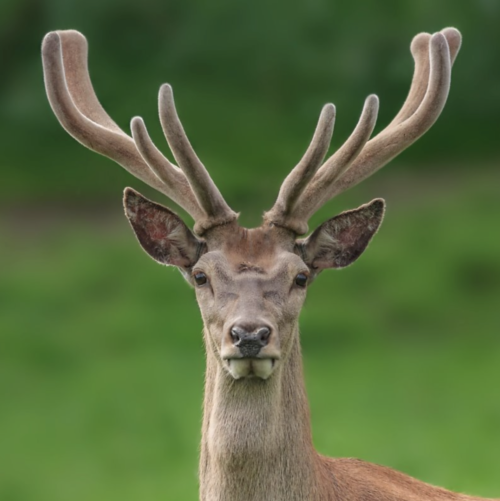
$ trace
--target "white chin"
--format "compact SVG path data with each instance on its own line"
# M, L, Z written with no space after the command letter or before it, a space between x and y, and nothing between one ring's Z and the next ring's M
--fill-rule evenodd
M274 361L271 359L231 359L227 361L230 374L236 379L239 379L247 377L257 377L265 380L271 375L274 365Z

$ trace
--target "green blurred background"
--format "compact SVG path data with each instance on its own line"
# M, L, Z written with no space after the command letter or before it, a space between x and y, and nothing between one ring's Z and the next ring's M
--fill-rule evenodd
M498 116L500 109L500 4L499 0L307 1L163 0L1 0L0 9L1 92L0 257L0 501L71 501L193 500L197 498L197 463L204 364L200 317L193 294L176 270L158 267L138 247L121 212L121 190L129 184L160 201L164 200L110 161L84 149L61 129L44 95L39 49L43 35L49 30L75 28L86 34L90 44L90 71L102 104L126 131L131 116L143 115L157 144L168 154L157 119L157 92L161 82L173 83L179 112L192 142L231 206L240 212L243 225L258 225L262 211L272 205L281 181L306 149L322 104L331 100L338 106L334 148L343 142L356 122L365 96L374 91L382 99L378 131L396 114L409 88L413 65L408 48L413 34L454 25L462 31L465 41L454 70L451 94L443 115L427 136L368 181L330 203L314 217L311 227L336 213L382 195L389 203L385 223L365 256L345 271L324 273L311 288L301 319L306 379L312 408L314 437L318 450L328 455L355 456L399 469L428 482L483 496L500 497L500 238Z

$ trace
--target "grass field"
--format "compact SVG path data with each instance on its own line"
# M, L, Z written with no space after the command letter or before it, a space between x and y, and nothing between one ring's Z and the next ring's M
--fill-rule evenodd
M0 500L4 501L108 501L197 500L197 464L204 362L200 318L194 296L177 271L159 267L141 252L117 207L110 221L76 219L70 224L53 224L35 232L15 219L3 218L0 254ZM419 196L411 179L392 192L385 224L364 257L348 270L325 273L312 285L301 319L307 385L312 409L314 439L319 452L337 456L355 456L394 467L429 482L483 496L500 497L500 210L498 204L498 179L486 174L473 181L466 175L457 176L451 189L428 191Z

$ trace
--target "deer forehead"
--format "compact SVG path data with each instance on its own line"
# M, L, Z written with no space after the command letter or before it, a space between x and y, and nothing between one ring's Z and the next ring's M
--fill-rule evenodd
M282 282L288 283L290 278L301 272L308 273L308 267L299 256L289 251L277 250L270 254L260 253L243 253L225 252L221 250L206 252L194 266L194 271L203 271L218 282L228 285L241 286L247 284L262 287L277 286Z

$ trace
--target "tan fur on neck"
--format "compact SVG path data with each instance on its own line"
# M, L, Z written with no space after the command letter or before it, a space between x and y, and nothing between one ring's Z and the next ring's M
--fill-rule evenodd
M205 501L470 501L489 501L484 498L473 497L456 493L424 483L392 469L356 459L323 457L315 451L312 443L309 407L303 379L301 351L297 336L293 336L297 341L292 347L287 361L269 383L255 380L234 381L223 371L212 353L207 352L207 365L200 465L200 500Z

